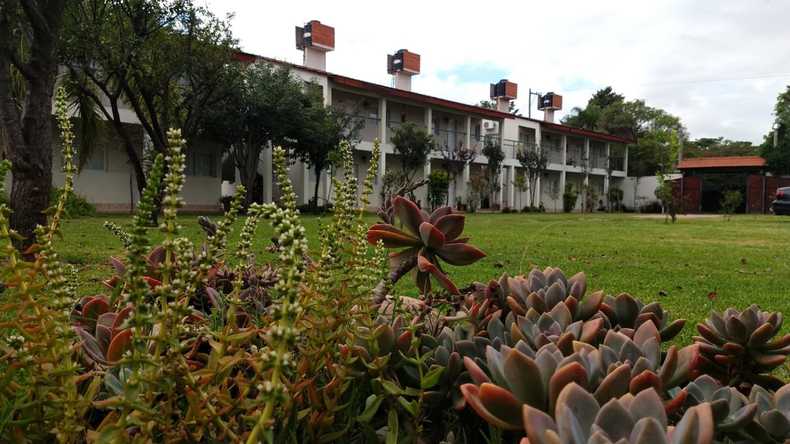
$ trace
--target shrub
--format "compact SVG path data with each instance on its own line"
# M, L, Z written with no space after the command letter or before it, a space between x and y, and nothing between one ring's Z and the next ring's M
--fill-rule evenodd
M432 170L428 178L428 199L431 209L436 209L444 205L447 199L449 189L450 179L448 173L442 169Z
M96 211L95 206L87 201L84 197L77 194L72 191L72 192L67 193L67 197L65 202L64 213L64 217L86 217L95 215ZM50 202L56 202L58 198L63 192L63 190L59 188L52 188L50 196Z
M741 192L737 190L729 190L724 192L723 196L720 203L722 213L728 221L734 213L738 210L743 201L743 197Z
M578 197L578 192L572 183L567 183L564 192L562 196L563 202L563 211L567 213L572 212L575 208Z

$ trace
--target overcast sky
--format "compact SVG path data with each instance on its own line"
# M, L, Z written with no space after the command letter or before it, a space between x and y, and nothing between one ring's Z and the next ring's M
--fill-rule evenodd
M640 98L681 118L693 138L720 136L759 143L772 124L775 98L790 82L790 1L777 0L725 1L531 1L443 2L426 0L385 2L365 1L325 1L202 0L215 14L235 13L231 26L243 50L300 64L303 56L294 46L294 27L315 19L336 28L336 49L327 56L328 71L386 85L392 82L386 71L386 55L404 47L421 55L421 74L413 78L413 91L473 104L489 97L488 84L505 77L519 84L518 109L526 116L528 88L542 92L553 91L564 96L564 113L576 106L584 106L594 90L609 85L629 99ZM533 118L543 115L533 108Z

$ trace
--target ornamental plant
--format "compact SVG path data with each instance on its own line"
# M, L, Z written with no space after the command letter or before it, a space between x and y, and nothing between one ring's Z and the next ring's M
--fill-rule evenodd
M453 212L450 207L438 208L430 215L421 210L411 201L400 196L395 196L392 201L393 209L405 231L387 223L381 223L371 226L367 233L368 242L374 245L381 241L385 248L406 248L399 252L390 254L390 279L393 284L410 271L416 268L416 282L418 290L424 295L431 290L430 279L432 275L450 294L459 294L459 290L442 269L439 259L452 265L461 266L471 264L486 256L481 250L467 243L470 238L461 238L464 226L465 216Z

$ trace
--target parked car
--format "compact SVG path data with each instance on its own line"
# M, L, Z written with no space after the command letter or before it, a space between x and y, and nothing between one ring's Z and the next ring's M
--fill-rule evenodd
M775 198L771 205L771 209L774 214L781 215L790 215L790 187L783 187L777 189L776 193Z

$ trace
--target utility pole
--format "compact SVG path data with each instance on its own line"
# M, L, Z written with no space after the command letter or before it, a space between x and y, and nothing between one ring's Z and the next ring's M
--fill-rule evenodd
M531 98L533 95L537 96L538 100L539 101L542 94L536 91L534 91L530 88L528 91L528 118L531 118L531 108L532 110L531 103Z

